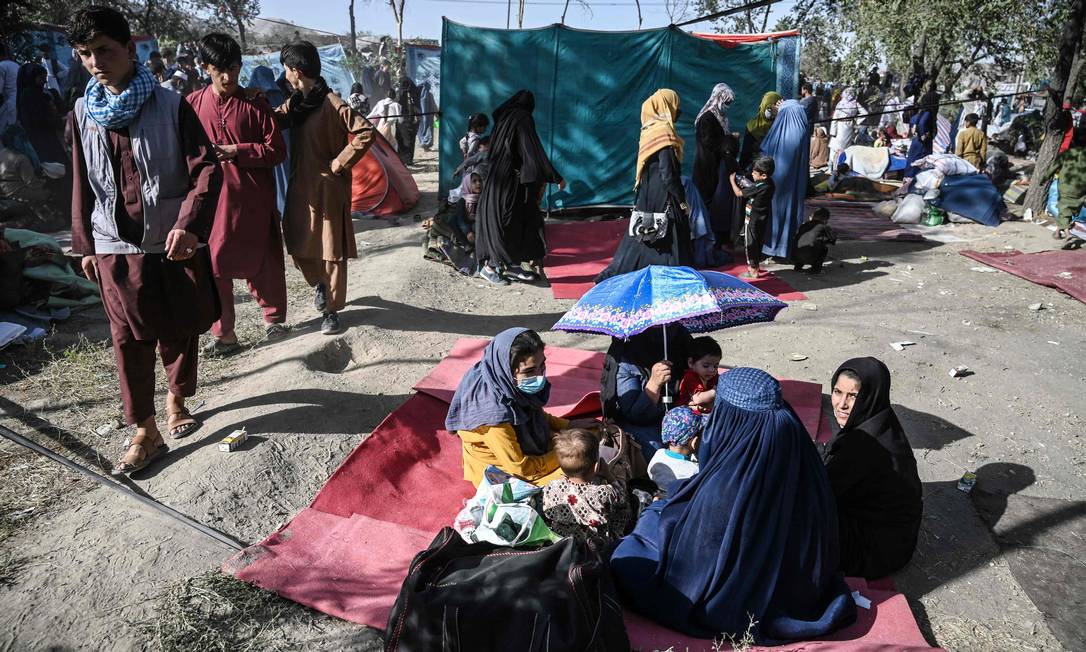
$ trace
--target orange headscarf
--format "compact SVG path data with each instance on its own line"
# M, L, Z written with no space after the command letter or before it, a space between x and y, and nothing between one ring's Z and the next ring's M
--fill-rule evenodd
M635 182L635 189L640 186L643 169L648 158L655 153L667 147L675 147L677 159L682 162L684 142L677 134L674 123L679 110L680 98L675 91L668 89L659 89L642 104L641 113L641 125Z

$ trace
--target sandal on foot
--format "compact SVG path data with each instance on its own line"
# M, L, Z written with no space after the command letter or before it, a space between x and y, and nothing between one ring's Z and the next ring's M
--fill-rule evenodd
M145 468L169 451L169 447L162 441L149 452L148 449L151 445L146 434L137 434L133 439L126 441L126 449L111 471L111 475L116 476L129 475Z
M167 426L170 436L175 439L180 439L188 436L200 428L202 424L192 416L192 415L186 408L178 412L168 414L167 419Z
M274 341L284 338L289 332L289 328L280 323L272 323L265 326L265 337L266 341Z

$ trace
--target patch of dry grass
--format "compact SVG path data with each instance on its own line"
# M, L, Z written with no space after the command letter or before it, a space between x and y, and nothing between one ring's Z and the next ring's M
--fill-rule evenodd
M161 593L150 610L151 618L133 624L147 637L151 647L166 652L272 650L316 649L378 649L379 638L374 631L334 619L219 572L210 572L175 583Z

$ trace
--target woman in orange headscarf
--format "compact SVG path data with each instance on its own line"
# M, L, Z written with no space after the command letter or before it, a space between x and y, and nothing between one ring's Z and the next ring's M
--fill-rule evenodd
M692 252L687 202L681 176L684 142L676 133L675 124L679 117L680 97L671 89L660 89L644 102L641 109L641 127L635 174L635 203L630 225L618 248L610 265L596 278L596 283L613 276L638 270L651 265L692 266Z

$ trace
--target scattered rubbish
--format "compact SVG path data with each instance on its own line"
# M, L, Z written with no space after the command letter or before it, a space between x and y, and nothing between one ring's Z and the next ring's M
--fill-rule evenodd
M993 273L999 271L994 268L988 267L977 266L971 267L971 271L986 273Z
M957 489L965 493L970 493L975 485L977 476L974 472L970 471L965 473L957 483Z
M964 326L968 326L972 325L972 322L969 320L962 320L962 325Z
M199 400L189 409L193 413L197 412L205 407L207 403L205 400Z
M1057 277L1064 279L1069 279L1073 278L1073 273L1069 271L1064 271L1057 274Z
M790 360L796 362L807 360L808 356L801 354L793 354L790 356Z
M1028 309L1032 311L1042 311L1045 307L1043 303L1039 302L1028 306Z
M913 265L907 265L906 268L907 270L911 271L915 269Z
M817 311L818 308L817 305L809 302L804 302L803 307L806 310L813 311Z
M906 346L912 346L916 344L915 342L911 341L901 341L897 342L891 342L890 347L897 351L903 351Z
M233 452L242 444L247 440L248 434L244 427L242 429L233 431L227 436L220 440L218 447L220 452Z
M958 378L973 375L973 372L967 367L963 365L960 365L950 369L949 373L950 377Z
M934 333L924 331L920 330L909 330L906 332L928 336L934 335Z
M1014 250L1014 247L1011 245L1007 245L1002 248L1005 250L1009 250L1007 251Z
M1057 341L1048 341L1048 343L1054 345L1059 346L1059 342Z
M860 607L864 609L871 609L871 600L861 595L859 591L852 591L851 595L855 604Z
M107 423L99 426L95 429L95 433L100 436L103 436L115 429L115 425L112 423Z

